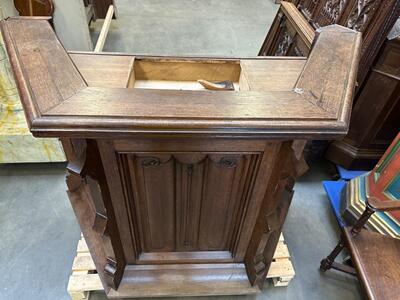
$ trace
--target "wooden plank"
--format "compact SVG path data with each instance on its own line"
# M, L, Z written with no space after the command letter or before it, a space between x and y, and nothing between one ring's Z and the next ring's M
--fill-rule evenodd
M335 113L336 117L344 122L348 122L350 110L347 107L351 106L356 79L358 62L361 48L361 34L344 27L336 25L330 25L320 29L317 40L301 74L296 85L296 89L300 92L310 92L313 96L309 100L325 110Z
M98 116L127 117L140 120L164 119L161 123L165 124L165 118L185 120L189 119L219 120L223 121L230 120L242 120L244 115L249 119L255 120L302 119L314 120L327 119L332 117L324 110L306 100L306 93L302 95L291 92L269 92L245 91L240 93L220 91L190 91L160 90L126 89L109 89L93 87L88 87L77 96L73 96L45 114L50 115L66 116L70 115L81 116ZM224 109L220 109L221 105Z
M111 23L114 13L114 6L112 5L110 5L108 9L106 17L103 25L97 42L95 47L94 52L102 52L108 33Z
M85 87L85 83L60 44L48 23L44 20L20 19L9 19L2 22L11 59L29 124L34 135L38 137L99 137L103 138L117 134L133 136L166 133L173 135L225 137L296 138L333 138L343 136L347 131L356 72L360 39L357 33L337 25L322 28L319 36L294 90L290 84L282 91L271 90L229 91L191 91L144 89L119 89L95 87ZM217 60L197 59L200 64ZM251 81L246 72L247 85L251 88ZM272 58L254 59L254 63ZM282 59L289 63L293 58ZM325 72L320 72L321 68L325 68ZM332 56L334 61L327 59Z
M86 242L84 238L81 238L78 243L77 248L77 253L82 253L89 252L89 250Z
M268 273L267 278L282 277L288 277L296 275L291 262L288 258L287 260L283 260L275 261L272 262Z
M85 240L82 236L78 243L77 250L77 255L74 260L72 268L72 274L70 277L68 285L68 292L73 300L79 300L88 299L90 291L97 291L104 290L98 274L90 274L90 272L95 271L95 267L86 244ZM274 255L274 260L271 265L270 269L267 276L268 279L272 279L274 286L287 286L291 280L296 275L292 265L289 252L285 243L283 235L281 235L277 248ZM141 268L147 268L145 266Z
M70 293L84 292L91 291L103 290L103 287L100 278L98 274L94 274L76 275L72 274L70 277L67 290Z
M286 259L290 258L290 255L287 246L282 242L278 242L278 244L273 257L275 259Z
M295 29L295 30L301 37L304 42L308 48L310 48L315 37L315 32L311 25L307 21L294 4L286 1L281 1L281 8L287 18L291 24Z
M80 253L80 255L76 256L73 263L72 270L73 271L91 270L95 270L95 266L91 256L89 252L85 253Z
M134 60L134 56L108 56L84 54L71 54L70 57L89 86L93 87L114 88L123 88L127 87L133 67Z
M294 87L303 68L306 62L304 59L294 59L289 61L275 60L241 60L242 73L244 73L250 90L261 91L281 91L291 89ZM286 74L283 77L282 74Z
M25 18L23 19L15 19L11 18L6 21L1 22L2 31L6 44L11 63L24 107L36 107L34 114L39 114L60 103L86 87L86 84L73 64L65 50L56 37L49 23L45 20ZM28 113L28 122L29 124L33 115Z

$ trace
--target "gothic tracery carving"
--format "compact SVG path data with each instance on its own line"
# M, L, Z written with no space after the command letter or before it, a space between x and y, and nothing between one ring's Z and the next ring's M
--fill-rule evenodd
M378 1L372 0L358 0L354 10L352 12L347 22L347 27L358 31L363 31L364 28L368 21L371 17L372 13L375 11L376 7L376 3L378 3Z

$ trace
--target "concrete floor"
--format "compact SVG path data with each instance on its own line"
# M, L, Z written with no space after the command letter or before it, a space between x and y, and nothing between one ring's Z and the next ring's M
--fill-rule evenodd
M115 52L129 52L139 54L161 55L218 56L256 56L274 19L278 7L273 0L254 0L250 1L236 0L172 0L168 1L162 0L115 0L118 18L112 21L107 39L103 51ZM93 28L92 38L95 45L103 22L99 20L91 24Z
M80 231L65 192L65 164L24 164L20 165L0 165L0 300L26 299L39 300L69 299L66 289ZM248 56L256 55L277 9L272 0L234 1L222 0L186 1L172 0L168 1L116 0L119 16L113 25L105 46L106 51L130 52L151 54ZM322 274L318 271L320 259L328 254L338 240L338 228L321 184L322 180L330 179L329 165L324 160L311 163L311 170L296 183L295 194L284 228L284 233L297 274L288 287L275 287L267 285L262 294L249 297L223 297L219 299L294 299L299 300L326 299L361 299L358 282L353 278L333 272ZM102 21L94 23L93 38L95 40ZM106 299L104 293L94 293L90 299Z

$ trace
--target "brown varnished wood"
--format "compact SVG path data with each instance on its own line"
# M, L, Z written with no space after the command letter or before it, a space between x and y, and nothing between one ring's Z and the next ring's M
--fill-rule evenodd
M180 264L178 265L138 266L132 266L126 269L127 278L122 281L118 291L110 290L107 297L116 298L130 298L133 294L139 297L180 296L235 295L254 294L259 292L258 288L250 285L246 273L245 268L243 264L192 264L184 265ZM142 280L147 278L147 281Z
M344 140L332 143L328 149L326 155L328 159L349 169L361 169L370 170L382 155L391 142L399 131L400 105L400 37L390 41L386 41L382 47L379 58L372 67L371 72L367 75L363 88L359 91L350 122L351 124L348 134ZM373 112L371 115L371 107L374 107Z
M293 0L289 2L283 1L261 49L259 55L265 55L308 56L312 45L307 37L313 36L316 29L332 24L338 24L361 32L363 36L359 65L357 76L358 87L356 91L348 135L342 140L331 143L326 152L326 157L333 162L348 169L361 170L370 170L382 155L398 132L397 120L400 116L399 87L398 64L399 60L399 38L391 40L386 39L388 33L400 15L400 2L395 0L381 1L359 1L355 0L341 1L323 0L319 1L299 0ZM370 113L373 106L374 112ZM330 58L335 56L326 56Z
M134 61L134 57L124 56L105 56L95 55L71 54L70 56L73 62L88 85L88 86L101 87L124 88L128 86Z
M52 0L14 0L14 5L18 12L20 16L52 16L54 11L54 5Z
M108 54L66 53L45 21L37 19L9 19L1 23L10 59L30 128L35 136L61 137L69 160L67 181L70 199L88 244L108 297L120 298L166 296L251 294L259 292L266 277L293 194L294 178L303 172L302 154L306 139L342 137L347 130L360 46L360 36L353 31L335 26L322 29L308 58L222 58L154 57L112 53ZM200 78L211 82L230 80L235 90L208 91L197 82ZM335 53L333 61L324 58ZM321 67L329 71L321 74Z
M67 178L68 194L75 213L82 228L83 233L88 240L89 245L93 244L93 257L100 259L96 264L106 291L109 287L116 288L121 280L125 266L125 259L122 251L122 247L120 235L116 226L114 210L110 202L110 194L109 189L105 181L104 169L97 163L100 159L96 143L92 140L74 139L63 139L62 141L69 163L67 167L68 173ZM86 156L90 153L90 157Z
M85 87L84 80L64 52L58 60L58 64L65 64L66 68L58 68L58 75L65 75L64 84L54 84L49 77L41 79L40 83L30 82L30 89L21 85L21 94L26 96L27 108L33 96L32 92L39 96L36 100L38 108L32 111L36 114L27 119L33 133L39 136L48 136L52 132L53 136L71 136L85 132L102 135L108 132L128 134L146 133L173 132L178 135L183 133L245 136L247 135L273 137L275 131L280 129L287 132L287 138L303 135L337 136L344 133L347 123L337 116L346 110L351 97L351 91L343 86L343 81L329 80L322 82L331 89L346 90L340 99L327 94L325 99L314 101L312 94L320 94L310 86L302 93L294 92L292 82L284 91L258 91L254 90L234 92L230 91L181 91L165 90L119 89L95 87ZM29 40L29 36L21 36L12 29L27 26L42 28L31 35L33 44L38 42L42 37L48 38L50 27L40 21L11 19L2 23L5 35L12 34L14 39L8 43L10 56L15 56L15 70L22 73L20 83L26 82L29 78L32 63L37 63L35 59L18 64L19 55L15 50L20 47L19 53L25 51L29 55L32 47L24 47L24 43ZM350 57L350 67L355 64L359 46L359 36L351 31L325 29L320 33L321 41L315 43L314 52L324 55L326 39L330 40L330 51L343 48L341 36L352 35L354 47L347 52L342 51L341 56ZM332 64L331 70L343 75L350 86L354 82L354 68L343 70L344 66ZM320 103L340 102L335 107L338 111L327 111ZM312 73L319 63L312 63L315 59L313 54L308 61L308 73ZM53 34L53 46L59 51L59 43ZM216 108L220 105L224 105L224 111ZM71 84L65 89L69 81L65 79L71 78ZM43 61L43 70L48 70ZM247 78L248 86L253 83ZM253 60L256 65L261 60ZM312 77L300 83L314 79ZM27 111L29 117L32 110ZM302 89L301 83L297 88ZM188 105L181 105L182 101ZM98 116L102 118L100 122Z
M400 241L396 239L362 229L357 236L353 236L349 230L344 230L344 235L349 249L355 262L355 266L358 272L360 280L369 299L396 299L400 293L400 289L398 283L400 279L399 259L400 249Z
M354 84L356 81L357 68L359 57L358 55L348 56L339 54L340 52L347 53L354 53L354 50L361 48L361 35L352 33L343 27L332 26L328 26L324 28L325 35L317 37L321 43L317 43L310 54L309 58L297 82L296 87L310 92L313 96L311 100L325 110L330 112L337 113L336 117L347 122L350 116L342 113L348 111L347 107L351 106L353 96ZM343 40L342 47L333 49L328 41L336 39L340 35ZM336 67L324 70L323 74L314 71L321 66L327 66L331 64ZM328 82L328 78L335 78L334 84ZM346 99L342 103L336 99ZM355 68L347 68L350 66L355 66ZM346 68L348 72L343 72ZM346 57L342 60L340 57Z
M28 121L28 126L32 127L32 121L43 112L61 103L66 99L86 87L86 84L74 66L61 44L55 37L54 33L50 25L47 21L38 19L12 19L3 23L2 32L8 51L10 61L17 78L21 79L16 81L21 96L21 100L30 109L25 111Z

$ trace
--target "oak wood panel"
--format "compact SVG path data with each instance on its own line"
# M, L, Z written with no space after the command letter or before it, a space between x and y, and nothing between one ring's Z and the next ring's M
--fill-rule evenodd
M323 109L306 100L309 96L306 92L302 95L291 92L264 92L248 91L239 93L233 92L152 90L150 98L147 90L135 89L108 89L92 87L88 87L77 96L73 96L44 114L48 116L92 116L127 117L136 118L138 123L144 119L161 119L165 118L174 119L196 119L223 120L229 119L238 120L242 119L245 113L247 119L253 120L276 119L291 119L295 118L308 120L317 119L335 119ZM220 105L225 106L224 110L217 109Z
M242 73L244 73L248 83L248 90L263 91L282 91L294 87L298 79L299 75L303 69L306 62L306 59L294 59L289 61L273 60L265 60L254 62L250 60L242 60L241 63ZM282 74L286 74L283 77Z
M357 236L353 237L349 229L344 229L344 236L349 246L352 258L356 260L355 265L358 271L359 277L369 299L396 299L400 291L398 283L400 276L400 269L393 259L398 258L400 251L400 241L396 239L376 233L362 230ZM386 274L390 276L382 276L382 270Z
M134 201L135 212L131 214L139 221L141 246L143 252L167 252L200 250L209 251L221 250L232 251L232 247L236 242L238 229L249 200L247 194L251 192L252 187L247 184L250 178L255 176L256 168L258 159L256 154L234 153L148 153L123 154L122 162L128 164L128 173L122 176L131 178L131 186L132 194L128 196L129 201Z
M337 117L344 121L348 121L350 115L342 112L348 112L347 107L351 107L352 103L354 88L356 82L357 70L357 66L359 59L359 51L354 51L361 48L361 33L349 32L345 27L339 28L328 26L324 28L325 35L318 37L319 43L316 43L302 72L298 80L296 87L309 91L315 97L311 101L318 103L320 107L328 111L337 113ZM338 39L340 35L343 43L340 48L333 49L330 44L325 41ZM322 66L325 66L322 74L318 71ZM329 82L327 78L335 78L335 80ZM340 55L340 53L346 53L350 55ZM344 99L344 101L338 101L338 99ZM350 69L349 66L355 66Z
M139 237L141 241L142 251L147 252L156 252L167 251L171 252L175 250L175 209L174 200L175 200L173 163L169 154L159 155L155 158L152 154L135 157L128 157L129 172L134 195L133 199L126 200L131 201L135 200L135 211L134 217L138 220L140 231ZM159 162L158 166L152 165Z
M243 264L215 264L211 265L205 264L197 265L185 265L131 266L125 270L126 276L122 282L118 291L110 290L107 296L111 298L147 297L168 296L187 296L228 295L254 294L260 292L259 288L255 286L251 286L248 281L244 266Z
M265 147L265 141L261 140L252 140L251 144L248 140L236 139L214 139L210 140L206 139L175 139L167 138L161 139L149 138L143 139L138 138L136 139L116 139L113 141L115 149L118 153L131 152L149 152L157 148L159 152L210 152L223 152L227 154L231 154L233 149L237 152L244 152L251 154L264 151Z
M230 251L187 251L185 252L153 252L149 253L144 252L140 254L137 264L147 264L145 265L154 264L194 264L214 262L217 263L228 263L235 262Z
M38 19L19 19L15 18L2 23L3 33L8 48L11 63L19 78L24 78L22 82L17 79L17 84L22 96L21 100L37 112L31 115L36 115L53 107L86 87L85 83L76 69L59 41L54 38L54 33L50 25L47 21ZM27 95L23 90L27 88L27 84L31 95ZM19 59L18 62L13 55L18 55ZM30 114L28 114L28 123L34 120L29 119Z
M351 91L347 90L344 96L314 101L312 96L313 90L301 92L293 90L291 84L286 91L244 91L238 92L168 91L87 87L77 94L73 95L62 102L49 110L45 96L37 98L37 106L42 106L47 112L39 111L44 116L39 116L35 109L27 104L27 115L32 117L28 121L35 136L62 136L67 137L80 136L83 132L87 133L86 137L111 136L117 133L126 135L139 134L156 134L168 132L178 135L196 135L212 134L216 136L230 136L277 137L277 130L285 132L287 138L303 136L336 137L345 133L347 125L346 115L341 115L347 108ZM340 57L348 56L355 57L359 50L356 37L352 42L354 46L351 53L341 51L343 40L338 37L356 34L336 27L332 29L323 29L315 45L315 49L323 49L319 55L324 55L323 45L328 39L332 50L337 49ZM11 20L3 21L3 30L9 35L8 23L21 28L25 26L46 27L42 20ZM332 66L336 73L347 78L350 86L353 82L352 77L355 61L353 60L346 70L340 69L343 64ZM18 81L21 86L20 92L32 100L32 88L26 85L26 73L21 73ZM8 43L10 55L17 61L19 57L15 43ZM326 111L322 104L338 101L334 106L340 111ZM38 34L33 42L38 44L42 37L49 38L46 33L36 30ZM49 99L58 99L55 90L45 89ZM307 64L316 66L315 56L311 55ZM53 84L49 77L41 79L41 84ZM335 81L330 78L322 84L332 87ZM71 74L79 75L69 59L68 64L73 69ZM52 42L56 45L60 44L53 33ZM211 61L203 58L202 63ZM348 88L338 85L338 89ZM14 69L18 72L18 63ZM253 63L261 61L256 58ZM217 108L224 106L223 111ZM309 72L315 71L313 66ZM337 36L331 33L337 31ZM308 80L315 80L312 76ZM19 40L17 44L24 42Z
M116 221L121 238L124 242L123 246L123 250L126 261L130 263L134 262L139 254L138 252L139 246L136 244L137 240L135 235L134 224L130 223L129 220L133 220L128 215L130 210L126 201L126 198L121 180L116 180L120 175L120 171L118 167L117 157L113 150L112 143L106 140L97 141L102 163L106 174L106 178L110 194L111 201L114 208Z
M131 73L133 69L134 57L126 56L102 56L79 54L70 54L71 59L89 86L98 87L102 87L123 88L127 87L130 79Z
M14 0L14 5L18 12L20 16L52 16L54 11L54 5L52 0Z

